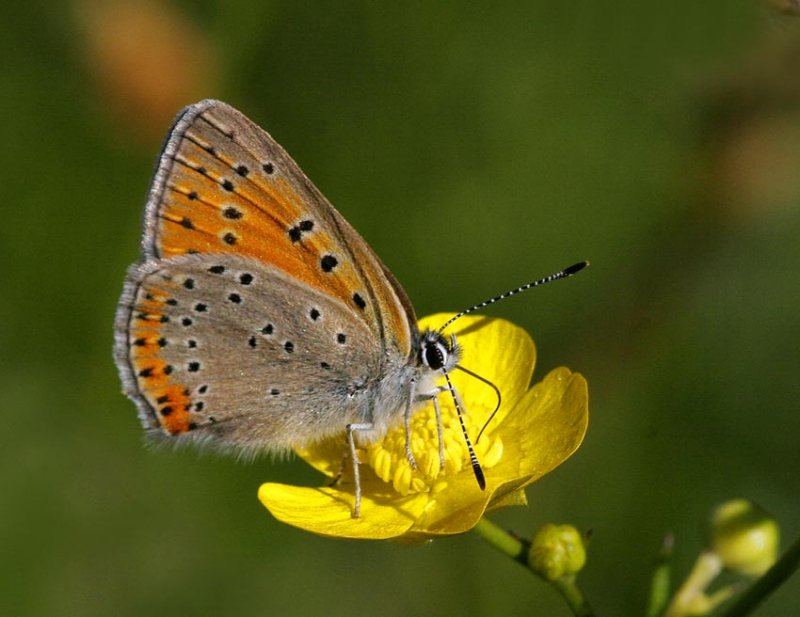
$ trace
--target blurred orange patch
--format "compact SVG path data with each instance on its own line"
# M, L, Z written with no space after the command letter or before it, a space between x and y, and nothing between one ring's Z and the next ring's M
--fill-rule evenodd
M219 60L206 34L181 10L167 3L149 0L131 3L118 0L74 0L84 62L98 90L99 105L136 137L149 142L158 137L180 108L201 98L214 95L219 78Z

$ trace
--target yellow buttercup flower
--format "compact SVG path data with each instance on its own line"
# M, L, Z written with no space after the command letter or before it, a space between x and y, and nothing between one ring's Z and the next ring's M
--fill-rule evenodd
M585 378L562 367L552 371L529 390L536 354L533 341L524 330L502 319L465 316L451 326L464 352L460 364L496 385L502 395L502 405L474 447L486 478L486 490L480 490L473 473L453 400L446 392L439 396L444 433L445 465L440 469L439 445L434 407L430 402L415 413L412 422L411 444L418 468L411 468L405 453L405 434L402 423L379 441L359 449L362 495L360 518L352 518L354 499L351 472L347 469L337 485L315 488L266 483L259 488L259 499L278 520L324 536L415 541L467 531L487 512L507 505L525 505L524 488L566 460L581 444L588 424L588 390ZM457 369L449 374L465 405L465 423L473 442L497 404L496 394L490 386ZM340 474L347 451L346 441L343 434L297 453L331 479ZM420 320L420 329L436 328L453 315L438 314Z

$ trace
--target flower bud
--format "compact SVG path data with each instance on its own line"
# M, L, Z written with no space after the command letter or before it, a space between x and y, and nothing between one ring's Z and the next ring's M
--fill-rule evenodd
M562 525L546 524L541 526L532 538L528 556L529 564L532 570L546 580L553 581L563 577L573 575L580 571L585 564L586 553L582 535L572 525Z
M777 557L779 541L779 527L773 518L760 507L746 499L734 499L719 505L712 513L710 524L710 542L712 550L718 554L724 566L729 569L744 575L754 577L760 576L772 566Z

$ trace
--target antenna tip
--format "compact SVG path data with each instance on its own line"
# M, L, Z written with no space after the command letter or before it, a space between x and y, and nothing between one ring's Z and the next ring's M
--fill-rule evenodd
M486 482L484 474L479 464L478 464L476 460L473 464L473 469L478 485L481 490L485 490L486 486Z
M582 270L590 265L590 262L584 260L566 268L563 270L564 274L568 276L576 273Z

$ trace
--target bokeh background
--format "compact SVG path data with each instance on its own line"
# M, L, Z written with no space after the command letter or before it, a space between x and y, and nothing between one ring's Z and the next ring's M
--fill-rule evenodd
M320 479L300 461L243 463L190 451L145 449L133 405L122 396L111 356L113 315L126 266L137 259L141 214L155 156L173 115L184 105L211 96L233 103L274 135L401 279L420 313L457 309L583 258L594 264L583 274L491 308L530 330L539 348L538 376L561 364L583 373L590 383L591 425L584 446L566 464L528 490L530 508L503 511L493 519L526 535L545 522L569 522L594 532L582 585L600 615L643 615L651 565L665 533L675 533L675 577L682 580L702 545L704 522L712 505L733 496L748 496L772 512L782 525L785 545L800 532L800 317L800 9L790 0L723 0L431 3L219 1L38 1L5 4L0 25L0 191L0 393L0 602L7 615L455 615L568 615L556 593L470 534L415 547L322 539L279 524L256 501L256 489L265 479L315 485ZM795 577L758 611L763 616L793 615L800 604L800 581Z

